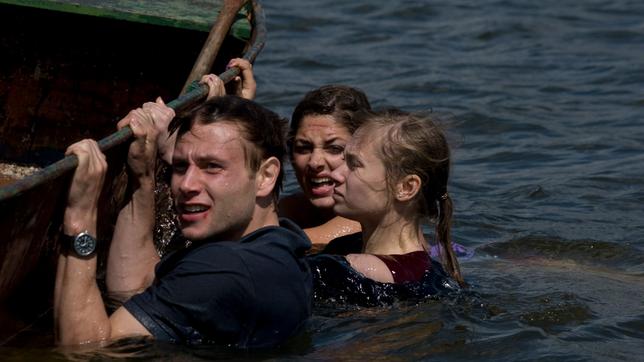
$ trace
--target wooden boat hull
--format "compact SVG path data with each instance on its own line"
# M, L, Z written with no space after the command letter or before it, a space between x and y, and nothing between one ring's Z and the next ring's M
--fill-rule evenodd
M3 59L0 75L0 100L2 104L0 130L0 154L6 160L47 162L59 158L61 149L84 137L102 137L114 131L116 121L134 107L158 95L167 100L175 98L179 93L208 34L203 32L136 23L8 5L2 5L0 12L0 53ZM222 49L230 54L241 54L246 44L230 37ZM228 57L222 55L214 70L221 71Z
M100 139L114 132L116 122L130 110L159 95L168 101L178 96L208 34L203 31L60 12L0 3L0 152L0 163L26 163L44 166L62 158L65 147L85 137ZM51 305L51 300L62 213L71 173L39 185L16 197L0 198L0 230L5 238L0 244L0 344L38 312ZM126 150L124 145L112 149L107 153L110 170L99 216L99 241L105 251L111 235L118 204L124 192L122 166ZM240 56L256 45L229 35L222 46L212 71L221 74L230 58ZM1 191L9 186L0 184Z

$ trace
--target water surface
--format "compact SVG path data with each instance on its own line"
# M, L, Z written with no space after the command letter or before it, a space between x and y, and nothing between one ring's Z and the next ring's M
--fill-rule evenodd
M467 279L473 286L470 292L453 299L380 310L359 310L316 317L309 358L334 359L350 356L368 358L459 360L637 360L644 349L644 49L644 3L633 1L461 1L358 1L344 3L283 1L265 5L270 38L256 68L259 86L258 100L287 116L303 93L325 83L344 83L362 88L376 107L395 105L408 110L430 110L446 117L454 150L450 192L456 203L454 239L476 250L475 258L461 262ZM291 176L288 190L296 189Z
M306 91L327 83L344 83L364 89L376 107L396 106L409 110L430 110L447 118L453 149L453 172L449 190L456 203L454 234L456 241L476 250L475 256L461 264L472 290L443 300L370 309L319 306L306 334L281 350L264 354L242 355L224 350L154 345L134 354L142 359L206 360L213 358L308 359L474 360L637 360L644 351L644 67L644 2L627 0L603 1L546 0L538 2L512 0L410 1L358 0L349 2L284 0L264 3L268 25L268 42L254 67L259 85L257 100L287 117ZM290 172L285 192L296 191L296 181ZM8 350L6 356L24 356L24 350ZM50 349L41 353L52 357Z

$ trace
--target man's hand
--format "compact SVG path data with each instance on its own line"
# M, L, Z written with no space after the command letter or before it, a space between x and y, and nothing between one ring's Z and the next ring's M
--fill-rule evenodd
M134 135L135 139L130 145L128 157L128 166L136 178L140 181L149 180L153 180L156 163L157 150L161 149L160 153L172 153L168 144L168 133L167 129L168 125L174 116L174 111L166 106L159 97L156 102L149 102L144 104L142 108L138 108L132 111L116 125L119 129L126 126L130 126Z
M158 97L155 102L147 102L143 105L142 109L150 115L155 126L158 131L157 141L158 149L158 156L162 159L171 164L172 155L176 138L176 135L172 136L169 134L168 127L170 123L175 117L175 113L173 109L166 106L162 99Z
M254 100L256 93L256 83L252 69L252 65L249 61L242 58L234 58L228 63L227 68L238 67L241 72L241 76L237 76L233 79L235 92L235 95L250 100Z
M217 76L213 74L207 74L202 77L200 81L201 84L206 84L209 88L208 94L207 96L207 100L216 97L224 96L226 93L223 81Z
M86 139L69 146L64 155L76 155L78 159L78 165L74 173L68 196L67 206L65 211L64 222L65 233L69 235L75 235L82 231L87 230L95 235L95 228L97 213L98 203L107 170L107 163L104 155L100 150L96 141L90 139Z
M247 60L240 58L234 58L228 63L227 68L238 67L241 71L240 76L236 76L233 80L232 88L234 91L234 95L250 100L253 100L256 94L256 84L252 69L252 64ZM207 99L220 96L224 96L226 92L223 81L217 76L213 74L209 74L202 77L200 83L208 85L209 89Z

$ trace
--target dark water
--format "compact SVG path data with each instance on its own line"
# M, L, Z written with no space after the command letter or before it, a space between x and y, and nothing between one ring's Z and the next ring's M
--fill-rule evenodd
M626 1L406 1L359 0L340 4L334 1L281 1L265 5L270 28L268 45L256 67L259 84L259 99L287 116L303 92L326 83L345 83L363 88L375 106L397 106L410 110L427 110L449 115L454 160L450 192L456 201L455 240L477 250L474 258L461 262L467 280L473 285L472 293L451 300L380 310L362 310L316 317L311 349L304 357L325 359L360 358L459 360L641 360L644 345L644 1Z
M448 115L454 160L450 192L456 203L454 234L458 242L476 250L475 257L461 262L472 291L443 300L378 309L352 309L318 308L307 333L284 349L266 354L241 354L213 349L154 345L134 352L141 359L206 360L211 358L405 360L641 360L644 341L644 1L608 1L405 1L359 0L350 2L281 0L263 3L268 22L269 42L254 67L258 80L258 101L286 116L306 91L326 83L343 83L363 88L376 107L393 105L409 110L428 110ZM24 357L24 351L6 350L5 357ZM291 174L286 189L288 193L297 189Z

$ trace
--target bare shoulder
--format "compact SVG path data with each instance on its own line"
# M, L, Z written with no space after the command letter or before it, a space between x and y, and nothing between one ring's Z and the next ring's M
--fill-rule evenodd
M361 227L358 222L338 216L336 216L331 219L314 227L305 228L304 230L311 240L313 244L320 244L325 245L337 238L347 235L356 233L361 231Z
M391 272L385 263L379 258L374 255L361 253L362 254L349 254L345 257L352 267L366 277L378 282L389 283L393 283L394 281Z
M306 197L301 193L297 193L281 198L278 205L278 212L279 216L289 218L304 230L314 244L326 244L336 238L361 231L360 223L339 216L327 215L322 214L320 210L314 207Z

